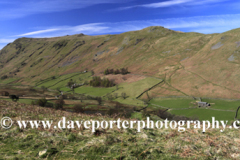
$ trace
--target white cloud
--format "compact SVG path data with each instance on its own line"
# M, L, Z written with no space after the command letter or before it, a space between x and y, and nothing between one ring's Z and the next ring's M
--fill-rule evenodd
M0 50L6 46L6 44L0 44Z
M162 2L152 3L140 5L136 5L132 6L123 7L111 10L112 11L125 10L134 8L138 7L149 8L158 8L169 7L179 5L203 5L213 3L217 3L225 1L229 1L227 0L169 0L171 1L166 1Z
M77 33L82 32L94 33L96 34L98 33L106 30L110 28L106 26L102 26L105 24L103 23L90 23L92 24L87 24L75 26L73 27L69 27L68 30L70 30L74 32L79 32Z
M151 26L162 26L170 29L182 31L206 33L219 33L223 32L240 27L240 14L229 14L227 15L222 15L202 16L188 17L178 18L158 19L152 20L134 21L130 21L111 23L93 23L74 26L63 26L51 27L40 30L33 31L25 33L15 36L11 39L5 38L0 39L0 49L4 47L8 43L12 42L15 40L14 38L18 38L22 36L33 37L32 38L53 37L76 34L82 33L88 35L95 35L104 34L119 33L136 30L139 30Z
M175 5L183 4L188 2L192 2L194 0L173 0L169 1L155 3L152 3L143 5L139 5L140 7L155 8L167 7Z
M33 35L40 34L50 32L56 31L61 29L57 28L54 28L52 29L48 29L36 31L26 33L18 35L16 35L20 37L25 36Z
M0 43L9 43L14 41L16 39L0 39Z
M41 13L45 13L63 11L82 8L98 4L115 3L123 3L128 2L133 0L36 0L24 0L8 2L12 5L10 5L4 1L6 0L0 0L0 5L1 3L0 10L0 18L16 18L34 14Z
M178 18L158 19L152 20L134 21L130 21L111 23L93 23L74 26L59 26L54 28L52 27L42 30L35 31L22 34L19 36L27 36L31 35L33 37L49 37L69 35L83 33L89 35L94 35L114 33L120 33L129 31L138 30L151 26L162 26L170 29L184 31L190 31L204 33L219 33L240 27L240 14L232 14L228 15L224 15L202 16L188 17Z
M61 36L63 35L81 33L90 34L94 34L105 33L108 28L109 30L109 27L107 26L103 26L106 24L102 23L89 23L91 24L86 24L74 26L61 26L54 28L53 27L49 29L39 30L26 33L18 35L16 36L19 37L25 36L42 37L52 37L47 33L51 33L51 35ZM14 37L16 37L15 35Z
M5 38L7 39L2 38L1 40L0 38L0 50L3 48L9 43L13 42L15 39L9 39Z

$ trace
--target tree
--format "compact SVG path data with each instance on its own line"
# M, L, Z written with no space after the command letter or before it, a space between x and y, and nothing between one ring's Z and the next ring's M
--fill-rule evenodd
M114 97L115 99L118 98L118 93L114 93Z
M70 80L67 84L67 85L70 89L74 83L72 79L70 79Z
M47 102L46 98L41 98L43 99L39 99L35 102L32 104L38 105L42 107L45 107L47 103Z
M9 96L9 92L5 91L4 91L0 93L2 94L0 95L5 96Z
M118 69L114 71L114 74L119 74L120 73L119 69Z
M93 79L91 80L90 81L90 86L97 87L111 87L115 85L113 81L106 78L103 79L99 78L101 77L95 76L91 78Z
M77 105L74 105L73 110L78 113L84 113L84 109L85 109L83 105L79 104L75 104Z
M5 75L1 77L1 80L7 79L8 77L9 76Z
M113 74L114 73L114 69L110 69L109 72L109 74Z
M121 95L123 99L126 99L127 98L127 94L124 92L122 92Z
M54 106L55 109L63 109L63 104L64 106L65 102L62 97L58 100L57 100Z
M19 100L19 96L13 95L9 95L10 99L12 99L12 101L16 101L15 102Z
M45 86L41 86L41 88L44 95L45 91L47 91L47 88Z
M104 75L108 75L109 74L109 70L107 68L104 72Z
M113 94L108 94L107 96L108 100L113 100L114 99L112 95Z
M96 100L97 100L99 105L103 104L102 103L102 98L101 97L97 97Z

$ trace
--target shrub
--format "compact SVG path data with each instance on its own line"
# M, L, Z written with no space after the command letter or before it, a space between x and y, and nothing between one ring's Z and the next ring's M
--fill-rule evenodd
M72 79L70 79L70 80L67 84L67 85L70 89L72 87L74 83Z
M109 74L109 70L107 68L104 72L104 75L108 75Z
M85 109L83 105L79 104L75 104L77 105L74 105L73 110L78 113L84 113L84 109Z
M120 71L118 69L114 71L114 74L120 74Z
M118 93L114 93L114 97L115 99L118 98Z
M156 115L163 119L173 120L177 121L184 120L182 121L191 120L198 120L198 119L197 117L193 117L187 118L189 117L175 115L168 112L166 111L168 110L164 110L160 109L156 112Z
M125 92L124 92L122 93L121 94L122 98L125 99L127 98L127 96Z
M64 98L59 98L61 99L57 100L54 106L55 109L63 109L63 106L65 103L63 99Z
M108 100L113 100L114 98L112 94L108 94L110 95L107 95Z
M68 141L72 142L76 140L76 136L74 134L70 133L67 137Z
M112 83L114 82L106 78L102 79L100 77L96 76L94 76L92 80L89 82L90 86L97 87L111 87L115 85L116 84Z
M115 69L107 69L104 71L104 75L113 74L120 74L124 75L129 73L128 70L128 68L122 68L119 70L120 69L113 70Z
M47 102L46 98L41 98L43 99L39 99L34 102L33 100L32 104L34 105L38 105L42 107L45 107L47 103Z
M78 98L73 95L69 95L68 98L69 99L73 100L77 100ZM65 98L64 97L64 99L65 99Z
M84 85L88 85L90 83L88 81L84 81Z
M19 100L19 96L13 95L9 95L10 99L12 99L12 101L16 101L15 102Z
M34 87L30 87L29 90L31 92L36 92L36 88L35 90Z
M160 109L157 111L157 114L160 118L165 119L167 119L172 120L174 116L175 115L173 115L170 113L166 111L168 110L164 110Z
M111 116L113 115L124 116L126 118L130 118L132 114L134 111L134 110L130 108L126 109L123 104L122 104L118 102L116 102L114 108L110 108L107 113L107 114Z
M45 86L41 86L41 88L43 93L48 90Z
M5 96L9 96L9 92L5 91L4 91L0 93L2 94L0 95Z
M1 80L7 79L8 77L9 76L5 75L1 77Z
M99 105L103 104L102 103L102 98L100 97L96 97L96 99Z
M52 108L54 107L53 103L51 103L47 102L45 105L45 107Z

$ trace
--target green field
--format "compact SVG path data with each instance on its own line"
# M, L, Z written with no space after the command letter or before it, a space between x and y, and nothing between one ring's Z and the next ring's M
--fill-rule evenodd
M19 80L19 78L7 78L9 79L1 80L0 79L0 84L7 84L13 82L17 80Z
M159 99L153 99L149 102L152 103L148 106L153 109L160 109L162 108L155 105L157 105L168 108L170 108L169 112L176 115L181 115L189 117L198 117L200 121L201 120L209 120L213 119L210 117L214 117L218 120L230 120L228 121L234 120L235 112L238 107L240 103L240 101L238 100L227 100L207 99L203 99L201 100L211 104L211 106L207 108L198 108L195 100L188 98L161 98L163 99L157 98ZM188 109L182 109L184 108L190 108Z
M38 87L44 86L51 89L64 88L66 86L70 79L71 79L77 83L83 83L84 81L89 79L89 76L91 76L91 73L89 72L85 73L73 73L65 75L60 76L55 78L56 79L51 79L43 83L38 85Z
M132 113L131 118L137 119L141 120L143 117L142 118L142 113L138 112L134 112L136 113Z
M154 78L148 77L147 78L140 80L136 82L128 83L123 83L119 85L119 89L115 92L113 93L118 93L118 95L121 95L121 93L125 92L127 95L128 96L132 98L136 98L138 96L143 92L156 84L162 81Z
M193 104L197 102L196 101L192 99L184 98L166 98L164 99L153 99L149 102L152 104L154 104L168 108L186 108L195 107L197 106ZM153 106L154 108L157 106Z
M224 100L208 99L202 99L202 101L210 103L214 103L215 104L211 104L211 108L216 109L232 110L236 111L235 110L239 107L237 106L240 106L240 100Z
M18 101L19 103L30 104L32 104L30 103L34 100L30 99L21 99L21 97ZM1 98L1 100L13 101L11 99L7 98Z
M76 88L74 91L75 93L84 94L95 96L104 96L105 94L113 92L115 89L116 91L116 87L103 88L97 87L85 86L81 86L83 87Z
M170 113L177 115L183 115L189 117L196 117L200 119L198 120L212 120L212 117L215 117L216 120L227 120L229 121L234 120L235 113L233 112L221 111L213 110L202 108L198 108L194 109L178 110L170 110Z
M140 100L135 98L131 98L129 97L125 99L124 99L121 97L118 98L114 100L117 101L121 103L126 104L138 106L146 106L146 104L144 104L144 102Z

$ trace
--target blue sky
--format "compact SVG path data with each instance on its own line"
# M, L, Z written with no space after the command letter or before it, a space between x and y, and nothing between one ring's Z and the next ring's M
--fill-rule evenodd
M0 0L0 49L9 43L20 37L51 37L78 34L83 33L88 35L111 34L126 32L126 31L139 30L151 26L162 26L171 29L186 32L215 33L221 33L236 28L240 28L240 2L229 0Z

